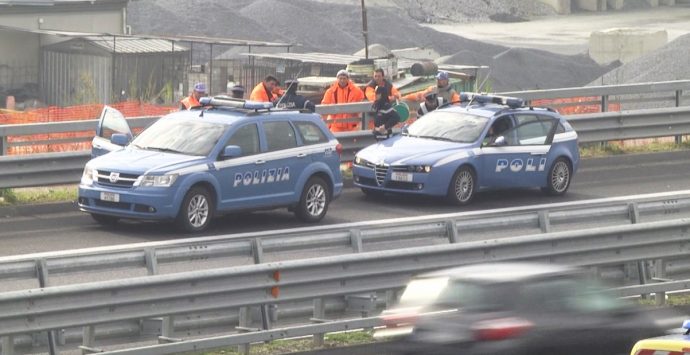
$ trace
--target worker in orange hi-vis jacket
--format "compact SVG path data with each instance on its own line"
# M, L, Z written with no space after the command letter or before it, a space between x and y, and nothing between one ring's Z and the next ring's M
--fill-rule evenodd
M361 89L350 80L349 73L345 70L340 70L337 74L337 79L326 91L322 99L321 104L333 104L359 102L364 100L365 96ZM327 116L327 124L329 129L333 132L339 132L356 130L358 127L358 122L340 122L338 121L349 120L360 116L354 113L342 113L340 114L332 114Z

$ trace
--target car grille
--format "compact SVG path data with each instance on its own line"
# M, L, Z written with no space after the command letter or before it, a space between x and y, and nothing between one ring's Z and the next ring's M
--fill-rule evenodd
M120 173L116 181L111 183L110 179L111 171L97 170L98 179L98 183L102 185L116 187L123 187L127 188L132 187L134 183L137 179L139 175L132 174Z
M411 171L409 167L407 166L391 166L391 168L393 171L400 172L409 172Z
M358 178L358 182L363 185L373 186L377 186L375 179L373 179L359 176L361 177Z
M388 171L389 167L387 165L383 164L381 165L376 165L374 168L376 183L380 186L384 184Z

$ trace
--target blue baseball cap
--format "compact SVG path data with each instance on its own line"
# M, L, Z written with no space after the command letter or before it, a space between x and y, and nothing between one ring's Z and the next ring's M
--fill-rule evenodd
M449 74L447 72L443 71L439 71L436 76L436 79L439 80L449 80Z
M206 93L207 91L206 85L202 82L201 82L194 84L194 90L195 92Z

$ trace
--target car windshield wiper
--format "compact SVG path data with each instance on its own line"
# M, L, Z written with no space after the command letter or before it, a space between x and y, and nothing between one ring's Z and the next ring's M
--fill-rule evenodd
M162 152L166 152L182 154L188 154L188 153L181 151L169 148L161 147L145 146L147 147L141 147L141 149L150 150L154 150Z

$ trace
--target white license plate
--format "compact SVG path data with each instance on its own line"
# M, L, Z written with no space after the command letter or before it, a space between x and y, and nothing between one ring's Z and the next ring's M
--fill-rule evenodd
M400 172L393 172L391 178L395 181L408 182L412 182L413 181L413 177L412 173Z
M100 199L104 201L113 202L118 202L120 201L120 197L119 194L115 193L107 192L101 192L100 195Z

